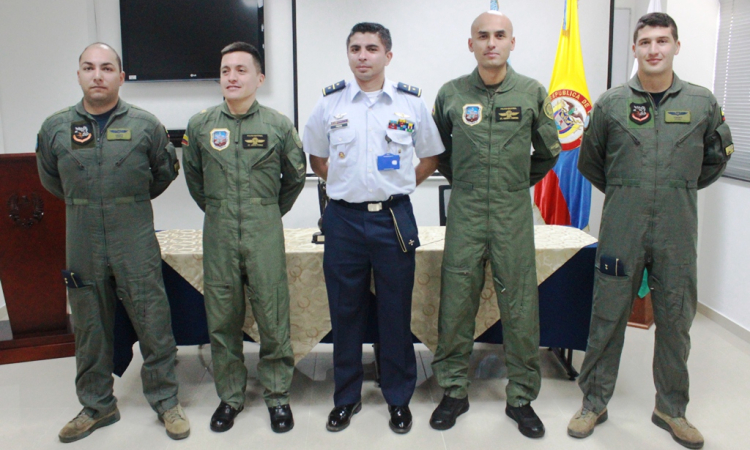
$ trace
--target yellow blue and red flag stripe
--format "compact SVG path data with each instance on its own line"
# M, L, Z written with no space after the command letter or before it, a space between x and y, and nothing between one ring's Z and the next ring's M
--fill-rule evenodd
M592 107L585 77L578 25L578 9L577 0L566 0L562 28L546 106L546 112L553 117L556 123L562 151L556 165L534 189L534 201L546 224L569 225L584 229L588 227L591 201L591 185L577 169L578 157L584 129Z

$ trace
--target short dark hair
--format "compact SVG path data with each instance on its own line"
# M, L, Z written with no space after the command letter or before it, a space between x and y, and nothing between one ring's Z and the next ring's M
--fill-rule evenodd
M82 52L79 56L79 64L80 64L82 57L86 50L94 46L101 46L105 47L115 54L118 68L122 73L122 62L120 57L118 53L109 45L103 42L96 42L87 46Z
M678 30L675 22L668 14L659 12L652 12L654 13L649 13L641 17L637 22L633 37L634 45L637 41L637 38L640 30L646 26L657 27L671 28L672 36L676 42L678 39Z
M257 71L260 73L264 73L263 66L263 61L259 51L256 47L251 44L242 41L238 41L225 46L221 51L221 55L222 57L227 54L237 52L245 52L251 55Z
M392 41L390 31L381 24L368 22L357 23L352 29L347 38L347 49L351 38L355 33L372 33L378 35L385 49L386 53L391 51L392 45Z

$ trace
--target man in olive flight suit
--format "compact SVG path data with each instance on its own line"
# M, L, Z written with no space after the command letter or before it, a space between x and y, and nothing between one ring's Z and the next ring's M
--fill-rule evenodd
M481 14L472 24L469 48L475 55L479 66L470 74L446 83L439 92L435 104L434 117L446 148L438 168L451 183L453 190L448 210L445 247L442 269L441 298L439 317L439 340L433 366L438 382L446 391L430 420L432 428L443 430L453 427L457 416L468 410L468 370L481 291L483 287L486 261L490 260L502 320L508 375L506 414L517 422L520 432L529 437L542 437L545 428L529 404L537 397L540 385L538 303L533 224L529 188L542 179L554 165L561 150L554 121L544 113L546 89L537 81L516 73L506 62L515 44L511 21L496 10Z
M115 306L118 298L122 302L137 333L144 362L141 372L144 394L174 440L189 436L189 423L177 400L178 385L174 371L176 348L171 329L170 310L162 278L160 249L154 233L151 200L161 194L177 176L179 164L165 129L154 116L119 99L119 89L124 80L120 57L107 44L95 43L86 48L79 58L78 79L84 94L81 102L52 115L44 123L38 136L37 157L39 174L44 187L66 203L66 240L67 270L63 271L74 322L77 372L76 388L83 410L59 432L61 442L71 442L84 438L96 429L118 421L120 416L113 390L113 342Z
M211 429L219 433L230 429L236 416L244 407L247 370L244 364L242 328L245 318L247 296L259 329L260 343L259 379L264 388L264 398L271 417L271 426L274 432L289 432L294 424L289 402L289 391L294 365L294 357L290 342L289 303L282 216L289 211L304 186L306 164L301 142L290 120L276 111L260 105L256 100L256 91L264 82L259 51L250 44L238 42L223 48L220 81L226 102L192 116L183 143L183 161L190 194L205 213L204 232L204 293L211 344L216 389L221 401L211 420Z
M638 62L638 73L630 81L603 94L596 103L584 135L578 168L605 197L597 256L592 317L588 345L579 380L584 395L582 407L570 421L567 434L579 438L590 436L596 424L607 420L607 404L613 394L624 340L624 335L633 300L641 284L644 267L648 269L656 327L653 369L657 395L652 421L672 434L676 441L689 448L702 448L703 436L685 418L689 387L687 360L690 348L689 330L696 312L697 294L697 190L708 186L721 175L733 150L731 133L716 100L709 90L680 80L673 72L673 59L680 49L676 23L664 13L651 13L641 18L636 27L633 50Z

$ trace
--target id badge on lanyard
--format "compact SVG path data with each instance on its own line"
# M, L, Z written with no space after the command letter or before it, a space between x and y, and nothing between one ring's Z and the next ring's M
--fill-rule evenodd
M388 152L385 154L377 157L377 166L379 171L396 170L400 169L400 155L391 153L390 149L390 145L392 141L386 134L385 139L388 144Z

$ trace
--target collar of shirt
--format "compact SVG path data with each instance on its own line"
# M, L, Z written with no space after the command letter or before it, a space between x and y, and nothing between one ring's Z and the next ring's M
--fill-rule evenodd
M671 85L665 92L662 98L663 99L670 95L675 94L681 90L684 82L673 71L673 80ZM636 73L627 83L630 88L635 91L645 94L647 93L643 87Z
M516 83L516 73L509 63L507 63L507 72L505 77L495 91L498 93L503 93L512 89ZM470 77L470 81L473 86L483 92L489 91L479 73L478 68L475 68Z
M255 100L247 112L243 114L236 115L232 113L229 109L228 105L225 100L222 104L221 109L223 113L233 119L237 119L241 120L257 112L259 108L259 104L257 100Z
M111 116L117 116L121 115L125 113L129 110L129 104L122 100L123 99L118 99L118 102L115 108L111 111ZM88 118L93 121L96 119L93 116L85 110L82 99L75 107L76 112L81 116Z
M386 95L389 101L392 101L395 95L396 91L396 87L394 83L386 78L383 85L383 94L377 102L383 101ZM351 87L347 93L349 102L353 102L359 93L364 97L366 97L366 93L362 91L358 83L354 80L346 84Z

